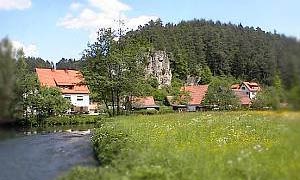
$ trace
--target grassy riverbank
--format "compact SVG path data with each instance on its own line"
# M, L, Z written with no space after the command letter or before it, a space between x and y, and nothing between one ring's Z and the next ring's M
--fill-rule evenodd
M59 116L54 116L46 118L43 119L39 121L35 118L33 118L26 120L19 120L14 123L11 124L11 126L22 127L53 127L58 126L77 125L84 125L95 124L102 121L103 118L105 118L105 115L100 116L86 115L63 115Z
M93 138L96 153L102 164L100 168L76 168L62 179L299 179L300 165L300 113L283 112L206 112L204 113L190 113L142 116L119 117L105 123L101 128L97 129Z

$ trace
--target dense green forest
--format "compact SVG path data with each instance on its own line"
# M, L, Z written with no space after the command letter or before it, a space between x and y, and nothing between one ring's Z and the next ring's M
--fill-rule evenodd
M288 37L284 35L264 31L258 27L257 28L226 23L195 19L190 21L183 21L177 24L168 23L164 25L162 21L160 19L150 22L144 26L140 26L138 30L128 32L125 38L132 38L138 40L146 40L152 45L155 50L166 50L171 59L171 65L173 76L182 80L186 79L187 75L199 76L202 69L209 67L214 76L231 76L237 79L251 81L256 81L265 85L274 85L274 76L279 75L285 88L290 89L299 83L300 71L300 43L296 38ZM81 69L83 62L82 60L77 61L73 59L67 59L63 58L55 65L59 69L69 68L74 69Z
M165 26L159 18L157 21L151 21L137 30L127 33L128 37L140 39L147 39L153 46L157 50L164 50L168 52L171 58L171 65L174 76L180 79L184 80L187 75L198 75L199 70L207 65L215 76L224 75L233 77L241 80L256 81L266 85L272 85L276 74L280 76L285 87L289 89L299 82L300 70L300 43L294 38L287 37L276 33L265 32L262 29L239 25L235 25L230 23L225 24L218 21L217 22L202 20L183 21L177 24L167 23Z
M82 61L79 61L75 59L71 59L71 58L69 59L63 58L58 62L56 64L56 69L71 69L78 70L82 69Z
M25 57L26 64L28 65L27 67L29 71L34 72L35 70L35 68L48 68L65 69L71 69L80 70L82 67L82 62L84 61L78 61L80 60L62 58L61 60L54 65L54 63L47 60L45 60L39 57Z
M35 72L35 68L51 68L53 67L53 63L48 61L49 60L45 60L39 57L25 57L25 61L27 65L28 70L33 72L34 70Z

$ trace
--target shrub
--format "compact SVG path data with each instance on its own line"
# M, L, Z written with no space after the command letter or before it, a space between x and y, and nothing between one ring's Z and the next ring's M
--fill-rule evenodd
M225 77L215 77L210 84L210 85L208 89L207 95L206 95L204 100L204 104L210 106L216 106L221 110L226 110L235 109L237 106L238 108L238 99L234 93L231 89L231 85L233 81L232 79Z
M300 86L297 86L293 87L290 91L290 92L288 96L288 103L289 103L291 108L295 110L299 110L300 108Z
M114 159L119 155L123 148L125 148L128 140L127 135L120 131L115 131L113 127L107 126L102 126L101 128L97 129L92 138L92 141L96 155L102 166L103 165L107 165L111 163L113 159Z
M66 115L62 116L56 116L50 117L45 119L45 125L51 125L49 126L60 125L70 125L87 124L93 124L97 122L102 120L103 118L100 116L81 115L80 115Z
M138 114L143 115L153 115L158 113L159 112L155 109L141 109L143 110L139 110L133 111L133 114L137 114L138 116Z
M163 88L164 89L157 89L153 91L153 96L156 101L164 101L166 96L168 96L168 94L167 90Z
M158 113L161 114L174 113L174 111L171 106L160 106L160 109Z
M273 87L269 87L265 89L257 94L256 98L253 102L252 104L252 108L257 109L263 109L270 108L277 109L279 108L280 100L279 96L275 88Z

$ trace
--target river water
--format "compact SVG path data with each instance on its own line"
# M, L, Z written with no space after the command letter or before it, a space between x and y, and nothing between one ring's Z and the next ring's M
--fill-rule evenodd
M68 132L61 130L53 131L56 133L48 132L39 133L35 131L23 132L15 132L12 137L0 140L0 180L50 180L55 179L65 173L73 167L78 166L97 166L97 162L94 156L89 134ZM9 135L12 135L11 130Z

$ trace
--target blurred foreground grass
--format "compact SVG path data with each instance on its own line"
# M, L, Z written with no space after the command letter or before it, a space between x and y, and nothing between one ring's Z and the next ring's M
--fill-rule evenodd
M77 167L61 179L215 179L300 179L300 112L246 112L216 112L172 114L148 116L139 116L119 117L107 122L97 129L92 139L97 156L102 164L99 168L89 168Z

